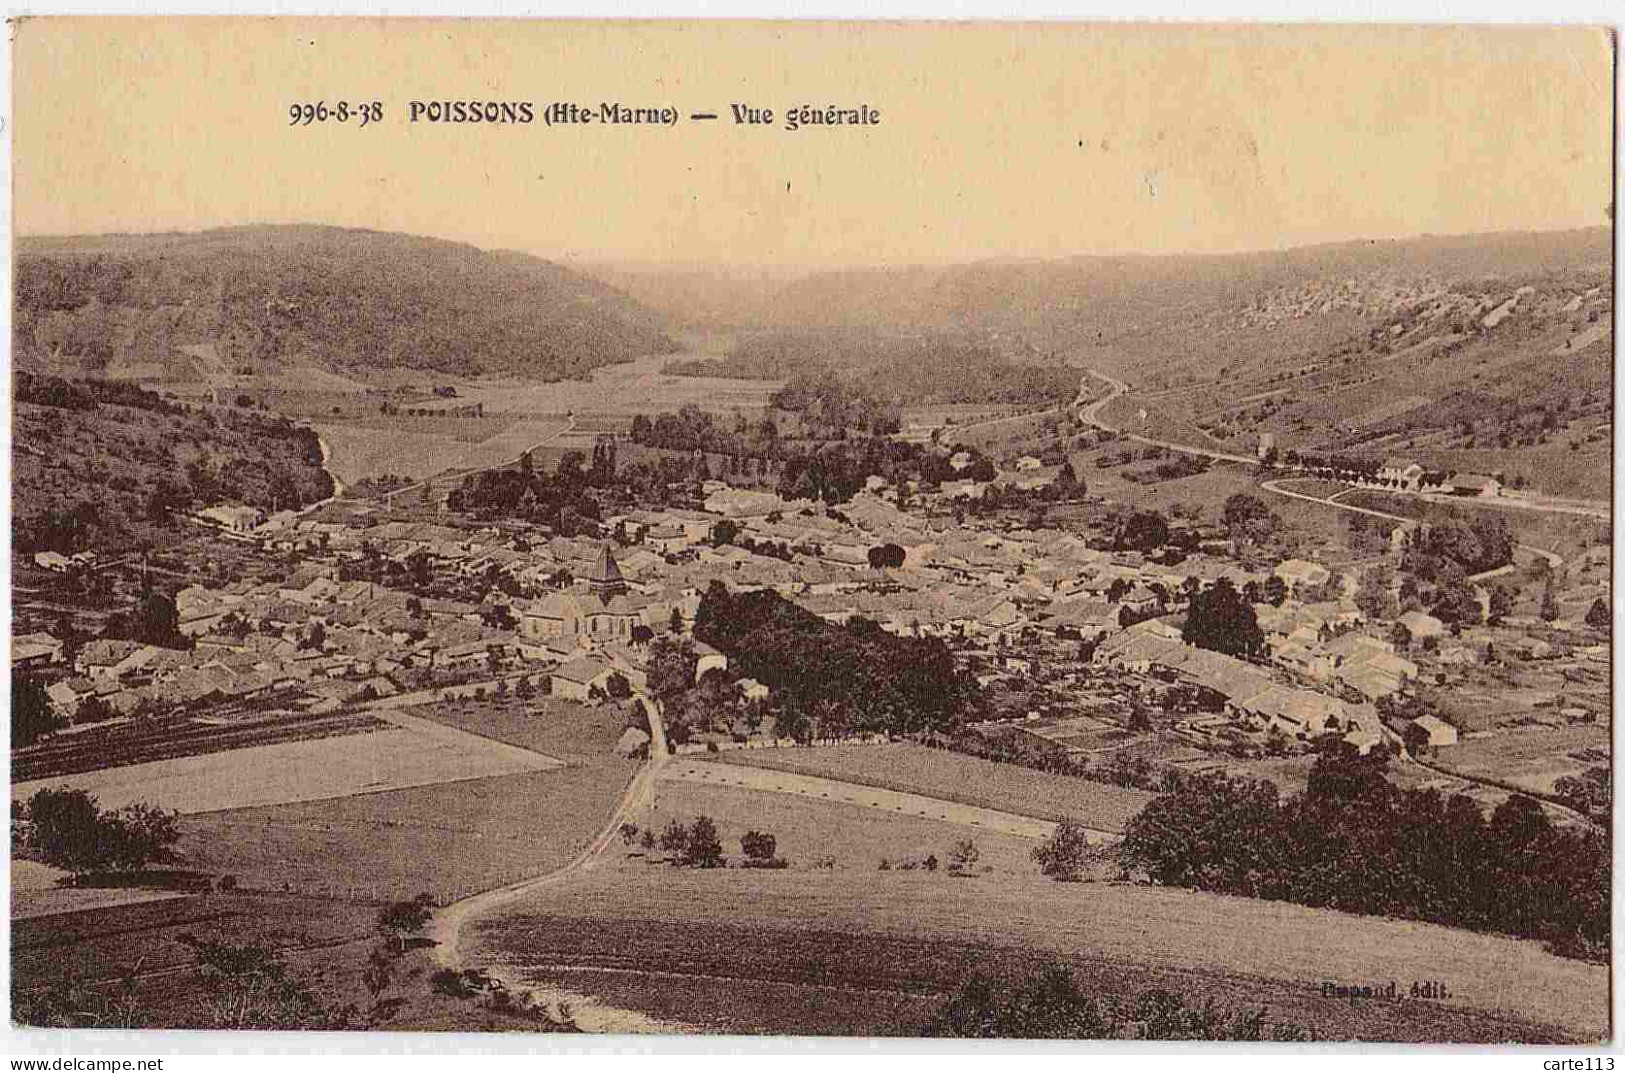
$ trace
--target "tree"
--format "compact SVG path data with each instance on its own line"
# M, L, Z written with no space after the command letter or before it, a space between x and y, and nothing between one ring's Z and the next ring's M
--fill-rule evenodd
M1398 613L1398 605L1391 591L1393 580L1393 569L1386 564L1379 564L1366 568L1361 575L1354 599L1356 605L1368 619L1391 619Z
M1409 650L1414 640L1413 634L1407 625L1402 622L1395 622L1390 632L1390 642L1394 645L1396 650L1403 652Z
M1596 630L1607 631L1611 629L1611 613L1608 605L1603 599L1597 598L1588 610L1585 617L1586 625Z
M85 790L44 788L35 792L25 805L29 847L37 850L45 863L79 873L103 870L131 871L173 859L172 847L179 839L178 814L142 804L130 804L118 810L100 811L95 798Z
M615 671L606 679L605 690L607 697L618 700L623 700L631 697L632 691L629 681L621 672Z
M771 861L774 857L776 852L776 839L770 834L762 833L752 830L742 837L741 842L742 851L749 860L756 863L763 863Z
M1084 826L1073 819L1063 817L1050 839L1032 850L1032 858L1039 866L1044 875L1063 882L1074 882L1078 880L1089 856L1089 847Z
M427 893L422 893L413 899L395 902L383 908L376 917L376 928L381 935L395 943L398 953L405 953L406 935L419 933L430 921L433 911L433 897Z
M624 846L630 847L638 837L639 833L638 825L628 822L623 822L618 829L618 831Z
M13 748L30 746L66 726L66 720L54 710L43 683L39 679L28 676L14 675L12 679L11 700L11 733Z
M1145 553L1151 552L1165 544L1169 537L1169 529L1163 516L1155 511L1132 513L1118 534L1116 544L1121 549L1135 550Z
M894 543L884 543L870 548L868 552L868 560L871 567L876 568L898 568L902 566L906 558L905 549Z
M1264 650L1264 636L1253 607L1244 601L1229 579L1223 577L1192 597L1181 637L1187 643L1234 656L1261 656Z
M1475 591L1464 582L1441 587L1431 614L1447 624L1455 626L1476 625L1481 621L1482 609Z
M1512 611L1515 603L1516 595L1514 591L1505 586L1497 584L1490 589L1489 596L1489 612L1487 620L1490 625L1497 625Z
M673 635L681 635L684 629L684 620L680 608L673 606L668 621L668 632Z
M1559 611L1555 595L1555 589L1552 581L1549 577L1544 588L1539 611L1540 618L1546 622L1551 622L1557 619Z
M980 851L972 839L965 839L955 843L949 854L949 871L957 874L966 875L971 874L980 857Z
M690 828L680 859L683 866L709 869L723 867L725 863L720 840L714 823L708 816L700 815Z
M1263 587L1264 600L1273 606L1278 608L1282 606L1288 597L1289 591L1285 581L1277 575L1271 574L1265 581Z
M740 529L738 524L728 519L721 519L712 527L711 536L711 542L713 546L720 547L734 543L739 535Z
M672 634L653 640L647 681L650 694L663 702L668 702L686 691L693 683L698 660L693 642L687 639L674 640Z
M660 836L659 843L661 850L666 853L679 856L685 853L689 836L688 827L673 818L668 824Z
M1231 539L1242 546L1267 542L1273 535L1279 521L1260 498L1247 493L1237 493L1226 499L1220 519Z

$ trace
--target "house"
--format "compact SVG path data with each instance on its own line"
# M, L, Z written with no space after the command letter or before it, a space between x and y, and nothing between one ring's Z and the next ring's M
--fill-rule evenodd
M1471 473L1454 475L1448 479L1445 489L1449 494L1460 496L1495 497L1501 494L1502 487L1501 482L1492 476Z
M1021 472L1030 472L1042 468L1043 464L1041 460L1036 457L1028 455L1017 459L1015 466L1016 471Z
M650 740L649 734L638 727L628 727L621 736L617 745L617 753L626 758L632 758L646 755Z
M1427 746L1434 748L1458 744L1458 733L1455 727L1432 715L1425 715L1412 720L1412 726L1427 735Z
M703 642L694 642L694 649L697 659L695 675L696 682L710 670L726 670L728 663L728 658L724 653Z
M1446 631L1445 625L1441 620L1420 611L1413 611L1402 614L1397 621L1408 629L1413 640L1420 641L1430 637L1441 637Z
M43 667L61 662L63 657L63 643L48 633L38 632L15 637L12 642L11 657L13 670L27 670Z
M1320 564L1301 559L1291 559L1278 564L1273 573L1291 588L1302 586L1317 586L1325 583L1330 578L1330 571Z
M34 560L37 566L50 571L62 573L67 572L73 563L68 557L54 551L43 551L35 553Z
M603 690L610 676L615 673L613 668L599 660L587 657L580 657L555 668L550 674L551 693L556 696L581 702L588 700L593 687Z
M1419 463L1412 459L1398 458L1384 459L1377 473L1378 480L1385 482L1397 482L1400 487L1413 491L1418 488L1424 469Z
M264 520L265 516L264 512L256 508L245 506L217 505L199 510L195 515L199 520L231 532L246 533L259 526Z

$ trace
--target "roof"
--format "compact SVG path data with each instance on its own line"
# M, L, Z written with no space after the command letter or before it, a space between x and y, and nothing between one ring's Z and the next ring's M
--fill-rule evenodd
M610 545L606 542L602 547L599 555L594 565L585 576L586 581L604 584L621 583L624 579L612 553Z
M581 657L559 666L551 672L553 677L560 677L572 682L589 685L593 679L611 670L609 666L597 660L585 657Z
M1479 474L1458 474L1450 479L1451 486L1455 488L1465 488L1482 489L1497 486L1501 483L1491 476Z

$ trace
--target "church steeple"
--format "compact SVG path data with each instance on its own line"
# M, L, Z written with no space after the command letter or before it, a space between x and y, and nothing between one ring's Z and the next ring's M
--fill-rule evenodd
M600 556L586 578L590 591L607 601L615 595L626 593L626 582L616 562L609 544L605 543L602 548Z

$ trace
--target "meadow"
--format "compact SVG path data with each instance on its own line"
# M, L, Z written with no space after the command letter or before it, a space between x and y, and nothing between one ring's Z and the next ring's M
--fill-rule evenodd
M796 873L813 870L820 861L839 871L879 872L882 860L893 870L905 860L920 862L933 854L945 870L953 845L968 838L974 841L981 855L977 867L1002 876L1036 876L1039 872L1030 855L1039 840L906 813L880 811L860 805L733 787L663 779L657 784L652 811L638 822L658 834L673 820L687 825L700 815L710 816L717 825L724 852L734 865L742 860L741 836L753 830L773 835L777 842L776 852ZM650 866L634 847L622 855L621 866L639 872ZM619 844L610 852L622 853Z
M728 762L807 774L1049 820L1075 819L1089 827L1117 832L1155 795L1144 792L910 744L894 744L882 746L849 746L772 750L737 750L728 754Z
M43 787L86 789L107 809L141 802L187 814L309 801L558 767L560 762L549 757L512 748L469 734L452 734L439 727L420 729L407 724L360 734L312 740L299 740L124 766L56 778L17 783L12 785L12 799L20 801Z
M1322 1038L1473 1041L1599 1039L1608 1035L1608 969L1553 957L1534 943L1403 922L1178 890L1094 883L1062 884L1045 880L953 879L940 873L699 871L660 868L587 872L472 927L480 961L525 968L538 980L555 971L597 968L713 978L690 1011L658 998L665 1016L688 1022L726 1016L727 998L767 984L791 984L774 1029L798 1022L817 1027L825 989L934 995L953 989L971 965L994 969L1000 959L1067 958L1102 990L1118 993L1169 985L1193 998L1268 1007L1272 1018L1314 1025ZM1358 1004L1321 997L1322 982L1386 984L1391 979L1407 992L1412 981L1443 980L1452 992L1448 1000ZM740 1007L733 1031L761 1031ZM643 989L667 989L665 976L643 978ZM642 988L619 990L619 1002L638 1002Z
M1606 726L1507 728L1485 737L1465 740L1431 758L1435 765L1464 775L1491 778L1542 793L1553 794L1555 781L1565 775L1578 776L1590 767L1609 764L1610 736Z
M272 890L289 889L342 897L403 898L427 891L443 902L554 870L572 860L606 824L638 764L614 752L623 719L618 712L544 698L529 704L510 698L440 702L411 709L409 717L432 725L451 738L478 742L494 755L518 754L553 761L551 765L457 781L364 793L340 798L215 812L184 819L181 849L189 868L236 876L243 887Z

